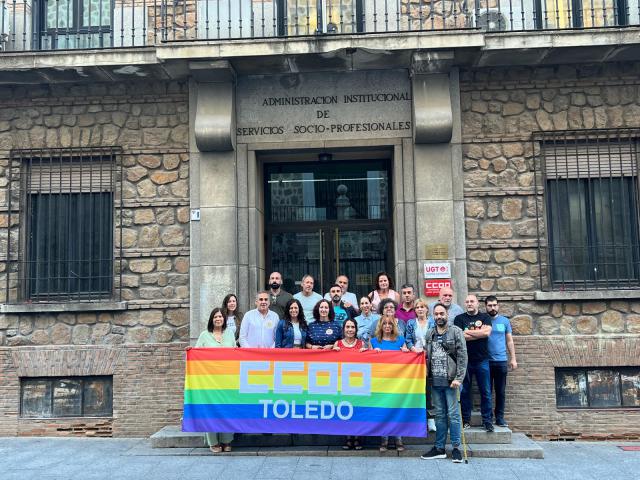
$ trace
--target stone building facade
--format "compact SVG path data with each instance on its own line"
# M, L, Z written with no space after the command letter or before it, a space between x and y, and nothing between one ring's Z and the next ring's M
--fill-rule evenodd
M639 64L634 63L591 65L564 65L552 67L466 70L461 76L461 104L463 120L463 151L468 281L469 290L483 296L494 293L502 302L502 310L511 318L521 367L510 376L508 408L511 426L541 438L637 438L638 410L564 410L555 408L554 367L621 367L638 365L640 322L640 303L637 290L622 290L571 292L542 292L546 275L540 276L540 267L545 268L546 242L546 220L540 149L535 140L535 132L628 128L640 127L640 119L636 114L640 100Z
M252 298L280 257L291 289L311 267L320 289L349 267L354 292L370 292L373 265L383 265L395 282L422 285L424 264L435 259L449 262L458 304L469 291L482 298L495 293L513 324L519 367L509 375L507 418L512 428L538 438L636 438L640 437L640 383L640 335L639 245L626 245L633 273L624 284L554 284L551 237L549 171L544 157L560 138L584 158L583 146L607 137L607 146L636 145L640 134L640 58L636 27L594 32L515 32L455 31L473 17L455 3L425 31L416 31L430 11L442 12L444 2L401 1L403 33L388 31L373 35L324 35L243 40L203 40L195 23L196 1L168 13L172 23L186 27L158 45L82 52L0 52L12 61L0 66L0 435L66 435L143 436L180 421L185 347L200 335L210 311L229 292L237 293L242 311L253 307ZM113 195L113 290L107 298L66 302L29 299L23 255L33 228L26 216L24 163L65 157L72 163L111 148L118 178ZM87 382L109 380L110 412L94 415L34 413L50 381ZM592 402L588 375L613 376L622 386ZM630 170L614 178L629 178L634 192L640 191L636 150L619 156ZM337 213L359 182L366 206L351 205L348 215ZM638 201L629 200L629 222L638 226ZM297 212L295 217L273 215L274 202ZM567 168L567 179L581 178ZM562 379L578 379L567 387Z
M4 304L0 319L1 380L2 389L0 433L4 435L143 435L179 418L183 348L189 337L189 200L188 91L185 82L134 83L24 87L2 86L0 116L0 168L2 233L0 243L5 254L0 265L1 299ZM113 231L116 270L114 301L50 303L15 302L18 278L15 272L19 221L26 218L16 201L9 210L9 176L17 174L11 158L18 151L37 149L91 149L119 146L122 152L118 161L122 176L114 207L119 227ZM113 377L113 415L106 418L22 418L20 414L20 378L100 376ZM11 228L12 255L7 259L9 223Z

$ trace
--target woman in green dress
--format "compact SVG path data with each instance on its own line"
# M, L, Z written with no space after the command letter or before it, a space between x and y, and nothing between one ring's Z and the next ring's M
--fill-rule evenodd
M227 319L220 308L214 308L210 315L206 330L201 333L195 346L197 347L214 348L225 347L232 348L236 346L235 336L231 329L227 329ZM222 433L208 432L205 434L207 443L212 453L230 452L231 448L230 444L234 437L234 433Z

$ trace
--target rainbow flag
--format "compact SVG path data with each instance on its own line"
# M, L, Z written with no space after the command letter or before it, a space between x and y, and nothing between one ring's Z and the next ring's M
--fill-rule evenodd
M369 436L385 435L424 436L426 431L425 387L426 371L424 355L392 351L374 352L327 351L290 349L256 349L194 348L187 351L184 399L183 432L302 433Z

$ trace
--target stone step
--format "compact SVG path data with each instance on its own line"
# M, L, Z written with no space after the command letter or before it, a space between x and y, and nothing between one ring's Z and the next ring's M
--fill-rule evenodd
M408 444L405 451L389 450L383 453L379 452L378 445L375 445L367 445L362 451L344 450L339 446L295 446L247 447L233 446L233 451L229 453L219 454L225 456L325 456L378 457L411 457L416 458L431 448L433 444ZM511 444L490 444L472 443L467 445L467 457L472 460L476 458L520 458L541 459L545 456L542 447L521 433L513 433ZM160 456L168 455L177 456L211 456L209 449L199 444L196 448L159 448L139 447L127 453L127 455ZM452 448L448 445L447 452L450 458Z
M544 458L544 452L542 447L522 433L513 433L511 436L512 442L508 444L474 443L467 444L467 457L472 458L519 458L540 459ZM408 445L405 451L399 453L399 456L407 457L418 456L431 448L431 445L426 444L424 445ZM451 452L451 447L447 446L447 453L450 458Z
M238 447L308 447L319 446L323 447L342 446L345 440L343 436L293 434L289 435L283 434L237 434L233 444ZM152 448L196 448L204 445L204 434L198 433L182 432L179 426L167 426L150 437ZM503 427L496 427L494 433L487 433L481 428L474 427L465 431L465 436L467 443L481 444L485 443L498 444L510 444L512 434L510 429ZM430 433L429 438L417 437L404 437L404 443L408 445L432 444L435 439L435 433ZM380 439L376 437L368 437L363 440L363 444L377 447Z

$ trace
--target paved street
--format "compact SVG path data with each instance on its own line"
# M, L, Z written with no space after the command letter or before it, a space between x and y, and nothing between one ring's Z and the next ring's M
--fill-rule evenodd
M616 445L634 445L628 442L599 443L557 442L540 442L545 451L545 460L470 459L469 464L454 464L449 460L424 461L418 458L333 457L275 456L270 457L248 456L211 456L206 449L191 450L189 456L181 449L151 449L147 439L62 439L40 438L0 438L0 480L55 479L197 479L260 480L291 479L314 480L462 479L466 480L477 479L498 480L502 479L535 480L558 479L637 480L640 476L640 451L622 451Z

